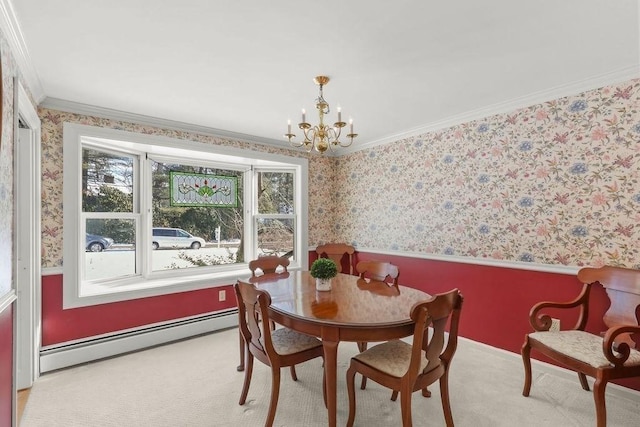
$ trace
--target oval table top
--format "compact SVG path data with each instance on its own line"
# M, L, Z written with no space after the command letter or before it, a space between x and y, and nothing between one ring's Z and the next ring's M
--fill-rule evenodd
M270 294L272 301L271 309L287 316L330 325L354 327L367 327L400 325L411 324L410 313L412 306L417 303L429 299L430 295L422 291L404 286L396 286L377 281L373 281L346 274L339 274L332 281L332 289L328 291L316 291L315 278L311 277L308 271L295 271L249 279L260 289L266 290Z

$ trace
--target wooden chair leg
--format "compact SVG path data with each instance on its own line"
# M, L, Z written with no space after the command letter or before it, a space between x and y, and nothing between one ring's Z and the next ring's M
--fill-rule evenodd
M450 404L449 390L448 385L448 368L439 381L441 398L443 410L445 421L447 427L453 427L454 425Z
M588 391L590 391L590 388L585 374L578 372L578 376L580 381L581 387L582 385L583 390Z
M271 396L268 414L265 423L265 427L272 427L275 417L277 406L279 394L280 380L280 367L276 368L272 367L272 383Z
M412 423L411 404L412 395L411 390L407 388L406 390L401 390L400 395L400 401L402 417L402 427L412 427Z
M367 378L364 376L362 376L362 378L360 388L361 390L365 390L367 381Z
M368 344L367 342L357 342L357 345L360 353L361 353L367 350ZM361 385L360 384L360 389L364 390L366 387L367 378L364 376L362 376Z
M243 371L245 368L245 342L241 332L239 328L239 345L240 363L237 367L237 371Z
M247 361L245 369L245 377L243 387L239 401L239 405L243 405L246 401L250 385L253 367L253 355L249 353L247 356Z
M295 365L291 365L290 368L291 376L293 381L297 381L298 380L295 368Z
M524 366L525 378L524 386L522 396L529 397L532 381L532 373L531 368L530 353L531 349L529 345L528 338L527 337L522 347L521 352L522 357Z
M323 398L325 406L326 409L327 407L327 398L326 379L326 375L324 369L323 370Z
M607 385L607 381L600 379L596 379L593 388L594 399L596 412L597 427L606 427L606 411L605 394L605 390Z
M355 384L355 378L356 370L350 367L347 371L346 377L347 379L347 386L349 405L349 412L348 419L346 425L348 427L352 427L354 423L356 407Z

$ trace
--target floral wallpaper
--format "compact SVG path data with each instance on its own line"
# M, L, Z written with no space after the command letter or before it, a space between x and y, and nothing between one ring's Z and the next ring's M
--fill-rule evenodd
M640 268L640 79L627 82L497 115L360 151L338 160L335 179L338 183L335 195L335 232L344 240L368 248L574 266L606 264ZM311 216L324 213L325 205L311 206Z
M330 159L310 156L305 153L296 152L286 149L221 138L183 131L167 129L65 112L40 107L38 114L42 122L42 243L43 251L42 268L62 267L63 261L62 257L63 249L62 239L63 233L63 155L62 151L63 141L63 123L68 122L140 133L201 142L216 145L222 145L280 154L309 157L309 176L315 178L314 190L309 192L310 204L321 205L323 200L328 200L332 190L326 183L326 173L322 171L329 168ZM329 236L329 224L324 216L312 216L309 220L309 229L314 231L314 236Z
M311 247L328 241L347 241L361 248L577 266L609 264L640 268L640 140L640 79L594 90L382 145L337 158L309 156L309 243ZM60 267L62 263L62 125L65 121L278 153L293 154L290 150L180 131L164 129L40 108L43 144L42 223L44 253L43 267Z

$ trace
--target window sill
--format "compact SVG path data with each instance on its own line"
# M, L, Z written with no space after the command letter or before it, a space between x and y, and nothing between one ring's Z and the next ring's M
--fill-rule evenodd
M211 273L195 274L188 276L176 276L148 279L137 278L115 284L82 283L80 296L64 294L63 308L65 309L109 303L181 292L232 285L240 278L250 276L247 264L243 264L231 270L221 271Z

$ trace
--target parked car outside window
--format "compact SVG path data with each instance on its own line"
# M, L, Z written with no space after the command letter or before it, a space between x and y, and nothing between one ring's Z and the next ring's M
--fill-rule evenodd
M152 229L152 245L153 249L166 248L185 248L198 249L205 245L206 241L202 238L194 236L184 230L177 228L170 228L158 227Z
M86 233L86 251L95 252L100 252L105 250L109 248L114 242L114 240L108 237Z

